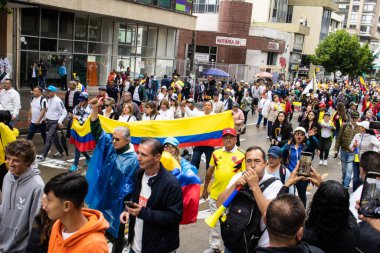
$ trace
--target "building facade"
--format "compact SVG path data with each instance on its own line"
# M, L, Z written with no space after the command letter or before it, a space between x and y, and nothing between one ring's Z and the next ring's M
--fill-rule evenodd
M59 79L57 69L65 61L69 77L75 75L80 77L82 83L86 83L93 86L106 84L107 77L111 70L124 71L130 67L132 77L146 73L161 77L165 74L171 74L175 67L178 29L195 29L196 18L190 14L192 9L191 1L128 1L110 0L106 1L74 0L63 1L49 0L32 0L30 1L19 1L15 3L9 2L9 7L14 8L11 15L1 14L0 22L5 24L6 29L0 29L0 41L6 41L4 45L0 46L0 58L8 58L12 63L12 75L18 86L29 86L31 74L31 67L34 62L39 63L41 59L47 67L47 82L54 82Z

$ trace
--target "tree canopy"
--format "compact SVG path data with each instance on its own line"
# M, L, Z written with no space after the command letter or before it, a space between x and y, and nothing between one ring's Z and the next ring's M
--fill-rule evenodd
M7 0L0 0L0 13L4 12L10 14L11 12L10 8L7 7Z
M321 41L315 51L315 54L310 56L310 59L313 64L323 66L327 72L335 72L339 70L343 75L347 75L347 74L355 76L364 72L364 73L368 71L372 68L374 57L367 43L361 46L357 37L358 36L351 36L346 30L340 30L332 34L331 34Z

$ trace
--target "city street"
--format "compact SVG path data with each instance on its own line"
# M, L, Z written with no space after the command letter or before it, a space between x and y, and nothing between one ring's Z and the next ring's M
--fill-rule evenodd
M204 221L204 220L210 213L209 211L208 200L201 199L197 223L188 225L182 225L180 229L180 233L181 241L178 253L198 252L202 252L208 248L208 228ZM267 129L261 126L258 130L255 124L258 116L249 114L248 124L246 133L240 137L241 141L241 148L244 150L253 145L263 147L266 152L269 148L269 142L266 138L266 133ZM47 158L44 162L40 163L39 168L41 170L42 176L45 182L55 175L68 170L73 161L73 154L74 150L72 145L69 145L69 156L62 159L57 159ZM328 166L318 166L319 159L317 155L313 162L315 168L322 176L326 180L330 179L340 181L341 176L340 163L339 158L335 159L330 155ZM37 147L38 152L41 152L43 148L43 144L40 135L36 135L33 140ZM203 182L205 175L205 164L203 159L199 173L199 174ZM87 171L83 168L84 162L84 157L80 162L80 168L79 172L84 174ZM308 196L310 200L315 189L315 187L308 187ZM298 125L296 112L292 121L294 129ZM48 157L51 157L56 151L54 147L52 147Z

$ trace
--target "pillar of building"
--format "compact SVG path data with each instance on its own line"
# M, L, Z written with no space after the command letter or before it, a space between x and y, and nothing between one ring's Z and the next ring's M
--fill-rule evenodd
M252 3L241 1L243 0L221 0L219 6L218 31L218 32L222 33L226 33L231 35L231 37L238 34L241 35L248 35L251 22L252 8Z

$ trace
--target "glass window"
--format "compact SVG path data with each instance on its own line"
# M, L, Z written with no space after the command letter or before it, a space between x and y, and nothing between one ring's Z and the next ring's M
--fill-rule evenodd
M88 31L89 33L89 38L87 38L91 41L100 41L101 33L101 18L97 18L93 17L90 16L89 27Z
M73 39L73 35L74 19L74 13L60 12L59 32L59 33L59 38L64 39Z
M39 36L40 10L39 8L22 8L21 11L21 34L26 35L30 35Z
M76 15L75 20L75 39L82 40L87 40L88 21L88 16L84 15Z
M146 46L147 41L148 27L145 25L138 25L138 29L137 42L137 46Z
M57 39L47 39L41 38L41 42L40 49L42 51L51 51L56 52L57 50Z
M166 52L167 36L167 29L165 28L160 27L159 29L158 38L157 55L157 56L164 57L166 56Z
M175 46L176 34L176 30L172 29L168 29L167 47L166 56L169 57L175 57Z
M351 14L350 18L350 22L357 22L358 15L356 14Z
M128 22L127 26L126 43L134 46L136 42L136 37L137 25L135 24L129 24Z
M173 60L157 59L156 62L156 70L155 75L158 77L162 77L166 74L168 74L173 73L174 69L173 68L174 63Z
M149 26L148 34L147 47L154 47L155 49L157 42L157 34L158 30L157 27Z
M50 37L57 38L58 22L58 11L52 10L42 9L41 12L41 36L44 37Z
M111 69L111 57L109 56L96 56L97 69L96 67L98 77L98 81L96 85L106 85L108 75ZM88 74L90 74L89 69L88 70Z
M87 58L91 56L76 54L75 54L73 58L73 74L74 74L80 78L81 83L85 83L85 82L87 78Z
M88 53L91 54L103 54L110 55L111 53L111 46L110 44L98 43L92 43L90 42L88 46Z
M171 1L169 0L157 0L157 6L170 9L171 7Z
M33 52L21 51L20 73L20 77L21 85L30 86L31 82L32 70L32 66L34 62L39 64L39 53L37 52Z
M137 47L136 54L140 56L147 57L154 57L155 55L155 48L141 47Z
M74 52L77 53L87 53L87 42L79 42L77 41L73 44L75 45L74 48Z
M358 12L359 10L359 5L353 5L352 8L352 12Z
M113 41L113 39L114 23L113 21L107 19L103 19L102 34L102 40L103 42L112 43Z
M24 42L21 42L21 49L30 50L39 50L39 38L31 37L24 37Z
M71 41L63 40L59 40L58 51L63 52L72 52L73 50L73 42Z
M363 15L361 20L363 24L364 23L368 24L372 23L373 17L372 15Z
M126 38L127 26L125 22L120 22L118 30L118 43L121 44L126 44Z
M145 73L149 74L154 73L155 65L155 58L142 58L136 57L136 68L135 72L138 73L144 74Z
M123 56L130 56L136 52L136 48L133 46L123 45L119 45L118 48L118 55Z

